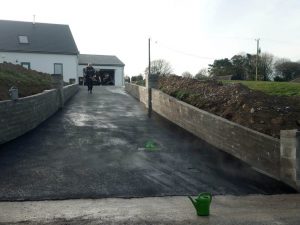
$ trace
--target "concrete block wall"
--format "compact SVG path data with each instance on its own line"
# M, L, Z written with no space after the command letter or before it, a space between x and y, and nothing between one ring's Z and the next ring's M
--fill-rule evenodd
M77 93L79 89L79 85L77 84L70 84L72 85L65 86L63 87L64 99L64 103L66 102L73 96Z
M296 187L300 192L300 131L296 130L282 130L280 134L280 152L281 156L280 163L280 176L283 181L291 186Z
M274 178L282 181L300 191L300 131L295 130L281 131L281 138L277 139L250 129L199 109L170 96L158 90L152 88L151 94L152 104L152 110L169 120L216 147L244 161L257 170ZM138 85L127 84L126 91L140 100L140 94L136 94L142 89L143 91L145 87L135 87ZM148 98L145 94L149 93L145 90L142 98ZM147 107L148 104L143 101Z
M125 83L125 90L131 95L137 99L141 102L145 104L146 107L148 107L148 88L141 86L133 84L127 83Z
M2 144L20 136L33 129L52 115L58 110L60 106L58 92L55 88L51 90L48 90L38 94L22 98L15 101L9 100L4 101L0 101L0 144ZM66 95L65 101L75 94L78 89L78 85L71 85L64 87L63 91Z
M158 90L152 89L152 109L157 113L209 143L218 148L242 160L262 172L266 173L270 176L278 178L280 177L280 141L274 138L255 131L199 109L170 96Z

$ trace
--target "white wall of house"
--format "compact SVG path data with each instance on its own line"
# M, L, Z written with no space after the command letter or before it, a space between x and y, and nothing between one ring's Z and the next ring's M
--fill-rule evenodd
M42 72L52 74L54 73L54 63L61 63L63 66L63 75L64 81L69 82L69 79L75 79L76 83L78 83L77 69L78 61L78 55L72 55L50 54L27 53L4 52L0 52L0 62L6 61L15 64L21 64L22 62L26 62L30 63L30 68Z
M111 69L115 71L115 86L124 86L124 67L110 66L93 66L95 70L107 69ZM83 68L87 67L85 66L87 65L78 65L78 76L82 77L83 75Z

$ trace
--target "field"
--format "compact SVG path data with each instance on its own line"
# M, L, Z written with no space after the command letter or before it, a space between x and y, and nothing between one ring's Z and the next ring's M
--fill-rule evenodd
M286 82L276 82L256 81L221 81L224 83L240 83L248 87L253 90L256 90L261 91L267 94L281 96L300 96L300 83Z

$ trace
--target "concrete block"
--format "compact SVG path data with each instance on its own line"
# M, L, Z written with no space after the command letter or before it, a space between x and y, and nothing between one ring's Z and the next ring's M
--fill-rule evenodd
M296 129L292 129L294 130L281 130L280 133L280 138L291 138L300 137L300 131Z
M281 170L281 180L286 183L292 186L292 187L296 188L295 184L297 183L296 178L296 170L294 169L283 169L285 170Z
M282 157L280 162L281 164L281 168L288 169L294 169L295 171L296 167L296 159L294 158L288 158Z

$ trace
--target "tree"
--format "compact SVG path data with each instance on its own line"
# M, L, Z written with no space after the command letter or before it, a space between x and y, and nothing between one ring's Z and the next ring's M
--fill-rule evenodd
M256 76L256 55L254 54L248 54L248 53L245 55L246 59L246 63L245 67L246 71L246 80L255 80Z
M258 80L268 81L271 80L273 72L273 66L274 56L271 54L267 53L263 53L259 58L258 73Z
M247 54L242 54L236 55L231 58L232 65L232 75L233 75L232 79L237 80L255 80L256 68L256 57L255 53L254 55L246 53Z
M289 81L295 79L295 78L300 76L300 63L298 62L293 62L286 59L280 59L275 62L275 77L274 79L278 80Z
M190 72L186 71L182 73L182 77L189 78L193 78L193 76Z
M142 81L143 79L143 78L142 74L140 74L136 76L132 76L131 78L131 82L133 82L133 83L138 81Z
M209 64L209 70L208 70L210 75L213 76L220 76L231 75L233 71L233 67L231 61L227 58L223 58L225 59L214 60L214 62L213 64Z
M234 55L231 59L231 60L233 67L232 79L235 80L246 80L247 78L247 64L248 64L246 55Z
M207 69L205 68L203 68L199 70L198 73L193 77L196 79L201 80L205 80L209 79L209 75Z
M170 75L173 71L172 67L171 67L170 63L163 59L159 59L157 60L151 61L151 66L150 73L153 74L157 74L163 76ZM145 69L145 73L147 76L149 71L148 67Z
M125 83L126 82L130 83L130 77L126 75L127 76L124 76Z

